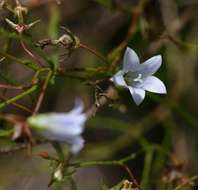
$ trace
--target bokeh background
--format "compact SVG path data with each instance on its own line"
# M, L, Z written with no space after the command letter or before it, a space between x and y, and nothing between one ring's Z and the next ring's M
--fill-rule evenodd
M156 54L161 54L164 62L156 75L166 83L168 95L159 96L148 93L143 103L137 107L134 103L127 90L117 89L118 97L116 101L111 101L100 108L95 115L87 122L84 137L86 141L86 146L76 160L119 159L139 150L154 144L172 153L172 157L183 165L182 173L187 176L194 176L198 171L197 157L198 153L198 142L197 138L198 130L198 53L198 15L197 11L198 1L194 0L114 0L110 1L78 0L62 0L59 6L55 1L45 0L24 0L23 2L29 9L29 13L26 18L27 23L41 18L41 22L27 32L33 42L46 38L56 38L65 32L58 26L64 26L70 29L84 43L105 55L109 55L116 47L121 47L121 56L126 45L134 49L143 61ZM47 185L50 175L49 163L37 156L38 152L45 150L53 152L49 144L34 147L32 155L28 155L26 149L7 153L0 153L0 166L1 170L0 185L0 190L42 190L47 189ZM87 111L95 103L95 89L81 80L68 77L57 77L54 85L48 88L43 105L40 112L57 112L70 110L76 97L81 97L85 103ZM137 180L147 189L158 190L163 189L160 181L167 165L175 161L160 151L153 151L148 151L128 163ZM127 174L121 169L115 166L82 168L74 175L79 189L90 190L100 189L102 182L110 187L118 183L123 179L127 178ZM0 83L8 83L12 81L18 84L24 84L28 82L33 73L26 68L8 60L0 62ZM78 49L73 52L71 56L60 63L65 70L76 68L97 68L104 64L95 56L83 49ZM1 33L0 38L1 48L20 58L29 58L14 38L9 39L9 34L13 32L5 22L5 18L12 18L10 13L0 10ZM9 104L1 113L12 113L27 116L29 114ZM0 145L1 150L18 145L12 142L1 136ZM45 52L56 59L57 51L64 53L64 49L47 48ZM30 96L17 102L31 108L34 104ZM0 88L0 94L9 97L16 95L17 91L4 91ZM105 91L111 85L108 80L100 84L101 89ZM101 77L97 72L90 74L91 81ZM121 58L114 69L118 70L122 65ZM81 73L75 72L70 75L81 76ZM69 189L68 185L62 185L63 189ZM196 189L196 186L191 188L187 187L183 189ZM12 44L7 46L8 42ZM1 122L1 126L5 123Z

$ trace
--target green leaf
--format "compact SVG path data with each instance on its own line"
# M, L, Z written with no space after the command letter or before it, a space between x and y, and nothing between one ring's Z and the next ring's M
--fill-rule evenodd
M113 5L113 4L112 0L94 0L101 5L111 9Z

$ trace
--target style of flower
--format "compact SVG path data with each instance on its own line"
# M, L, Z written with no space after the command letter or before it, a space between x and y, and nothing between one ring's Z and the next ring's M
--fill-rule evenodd
M127 48L124 55L123 66L122 70L118 71L110 80L116 84L114 85L122 86L129 89L130 92L134 101L135 101L136 105L140 105L144 99L145 97L145 91L149 91L154 93L165 94L167 93L166 88L164 84L161 80L154 76L152 76L160 67L162 63L162 59L161 55L154 56L143 63L141 65L139 59L135 51L128 47Z
M29 117L27 121L28 123L32 128L36 132L41 135L50 140L63 142L67 143L72 146L71 147L71 151L73 154L77 154L83 147L84 145L84 141L81 135L84 130L84 125L87 118L85 113L83 113L83 109L84 107L82 101L78 100L77 100L74 107L70 112L66 113L48 113L40 114L33 116Z

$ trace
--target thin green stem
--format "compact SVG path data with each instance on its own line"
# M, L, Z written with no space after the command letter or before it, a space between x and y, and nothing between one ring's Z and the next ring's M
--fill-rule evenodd
M35 71L36 71L40 68L38 66L34 64L29 61L23 61L7 53L1 52L0 51L0 55L6 58L15 62L19 64L24 65L31 69Z
M75 163L73 164L76 165L78 167L88 167L100 165L118 165L123 164L129 161L134 159L138 156L143 152L145 151L143 150L141 150L135 153L132 153L132 154L124 158L119 160L101 161L95 160L97 161L89 161L85 162Z
M144 190L150 189L149 188L149 179L151 178L149 178L151 170L151 165L153 157L154 152L152 148L148 148L150 149L146 152L146 155L144 161L144 169L143 171L141 185Z
M57 154L60 162L61 160L63 162L65 158L64 153L60 144L61 143L55 142L57 141L52 141L51 143Z
M91 161L79 163L78 167L90 167L94 166L109 165L119 165L122 163L120 161L116 160L112 160L110 161Z
M10 104L12 104L12 105L27 112L32 113L32 111L28 108L20 104L18 104L14 102ZM0 95L0 99L4 100L4 101L8 100L6 98Z
M139 154L140 154L145 150L141 150L128 156L122 159L118 160L102 161L90 161L78 163L70 164L70 166L73 166L77 168L85 167L100 166L119 166L123 168L128 174L131 179L137 187L141 190L141 188L138 184L134 176L133 175L133 174L129 168L125 163L136 158Z
M136 156L138 156L145 151L144 150L144 149L140 150L138 152L131 154L128 156L120 160L121 163L125 163L134 159L138 157Z
M139 187L138 183L137 182L129 168L121 161L123 160L114 160L110 161L92 161L81 163L76 167L85 167L100 166L119 166L123 168L128 174L132 181Z
M138 184L136 179L135 178L133 174L129 168L128 166L123 163L124 159L123 160L119 160L105 161L95 161L85 162L80 164L79 167L85 167L100 166L119 166L123 168L128 174L131 179L136 186L141 190L141 188ZM128 159L127 160L128 162Z
M1 103L0 104L0 109L2 109L8 105L13 103L22 98L34 92L38 87L37 85L33 85L32 87L20 94L16 96L5 101Z
M47 68L41 68L36 71L32 79L32 81L35 81L37 79L41 72L50 71L50 68L46 67Z

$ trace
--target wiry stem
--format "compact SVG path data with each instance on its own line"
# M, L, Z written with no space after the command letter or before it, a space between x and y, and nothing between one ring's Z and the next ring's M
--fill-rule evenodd
M96 56L106 64L109 64L108 60L101 54L97 51L84 44L81 43L80 46L80 48L86 49L87 50Z
M45 93L45 92L47 88L47 86L52 75L52 71L50 69L46 78L42 87L40 95L39 95L37 103L35 108L33 114L34 115L38 112L42 103Z
M40 68L36 65L31 63L32 62L26 61L22 61L22 60L15 57L7 53L1 52L0 51L0 55L4 56L6 58L19 64L24 65L35 71L36 71Z
M38 88L37 85L33 85L32 87L20 94L14 97L7 100L2 103L0 103L0 109L4 108L5 107L10 104L11 104L20 99L30 94L36 90Z
M32 111L28 108L20 104L14 102L12 103L11 104L20 109L32 114ZM5 97L1 96L0 97L1 99L5 101L7 101L7 99Z
M17 90L21 90L24 88L21 86L16 86L5 84L0 84L0 88L7 89Z
M34 60L35 60L36 63L41 66L45 66L43 64L36 55L33 55L35 54L31 52L26 46L22 39L21 38L20 42L25 52Z
M196 175L190 178L190 179L185 181L179 185L175 188L172 190L180 190L194 181L198 179L198 175Z
M122 159L118 160L102 161L90 161L78 163L70 164L70 166L73 166L77 168L86 167L98 166L107 165L112 166L110 165L120 166L126 171L134 184L141 190L141 188L136 180L134 176L129 168L125 163L136 158L137 156L143 152L143 150L139 151L128 156Z

